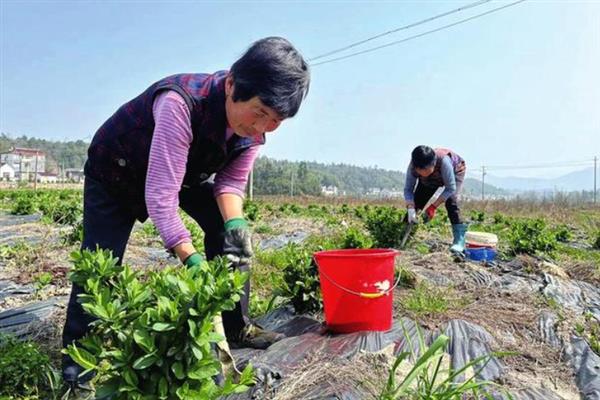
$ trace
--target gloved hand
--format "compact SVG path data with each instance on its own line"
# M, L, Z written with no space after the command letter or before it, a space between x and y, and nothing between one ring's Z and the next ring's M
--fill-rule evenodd
M239 217L237 218L233 218L225 222L224 247L224 253L230 261L236 265L247 264L253 255L251 239L251 233L248 224L244 218Z
M432 220L435 216L436 211L437 207L436 206L432 204L425 210L425 214L426 220L427 222Z
M415 209L411 207L407 209L407 214L408 222L412 224L416 224L418 222Z
M201 264L203 260L202 256L197 252L195 252L190 255L184 260L184 265L190 268L191 267L197 266Z

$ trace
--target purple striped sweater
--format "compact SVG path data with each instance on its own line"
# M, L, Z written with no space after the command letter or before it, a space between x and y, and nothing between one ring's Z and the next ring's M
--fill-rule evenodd
M174 91L165 91L158 95L153 104L153 112L155 125L149 157L145 188L145 200L149 215L156 227L164 243L166 248L170 249L179 244L192 241L191 236L178 214L179 203L178 196L185 173L189 148L193 138L190 117L190 111L182 97ZM215 196L227 193L233 193L243 197L249 173L258 154L259 146L252 146L235 159L216 175L214 192ZM231 130L227 130L227 139L235 133Z

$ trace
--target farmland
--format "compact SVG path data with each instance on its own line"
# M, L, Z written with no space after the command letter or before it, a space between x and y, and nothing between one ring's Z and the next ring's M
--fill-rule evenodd
M441 349L434 359L458 369L472 360L486 360L480 374L483 380L495 382L498 390L532 398L576 399L599 388L597 375L583 373L600 355L600 210L591 206L508 201L468 202L463 211L471 230L495 233L499 236L498 260L486 264L456 259L447 252L452 234L444 210L429 224L420 224L396 261L396 272L400 282L394 293L394 332L374 339L374 333L363 336L368 348L342 354L331 342L357 338L355 334L329 336L316 328L323 320L321 295L316 267L311 261L314 251L342 248L397 248L400 243L405 212L400 203L312 197L265 197L245 202L244 211L253 228L254 257L252 267L250 309L254 318L287 313L286 322L304 323L302 330L288 328L288 338L262 353L234 352L239 366L256 365L254 396L277 399L310 398L316 386L323 393L349 393L359 399L429 398L417 389L436 368L424 369L407 392L395 391L407 374L410 359L394 369L394 362L407 348L406 337L423 337L424 345ZM70 285L71 253L78 250L82 232L82 192L77 189L13 189L0 192L0 313L0 330L30 340L26 345L7 338L0 356L3 378L16 384L0 386L0 398L59 398L60 337ZM163 249L157 231L150 221L136 224L123 261L139 274L160 274L179 263ZM40 304L34 323L3 327L8 312ZM197 248L202 249L203 233L188 216L181 214ZM283 360L275 367L276 352L291 352L303 346L294 362ZM44 372L37 377L9 373L23 367ZM26 350L31 353L25 366L16 354ZM434 379L429 386L443 388L442 379ZM443 350L453 357L442 357ZM464 392L477 393L475 387Z

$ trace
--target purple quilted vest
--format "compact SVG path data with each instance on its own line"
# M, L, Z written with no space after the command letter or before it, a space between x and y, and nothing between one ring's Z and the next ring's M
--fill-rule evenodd
M421 177L413 170L414 177L418 177L420 184L421 182L424 186L433 187L439 187L444 186L441 170L441 166L443 157L448 156L450 157L454 168L455 176L465 172L466 168L465 161L456 153L449 149L443 148L435 148L434 150L436 154L436 162L433 173L427 177Z
M141 94L118 109L97 131L88 150L88 159L85 166L85 175L101 182L110 193L133 212L136 217L143 222L148 216L144 198L145 184L150 148L154 129L153 102L158 93L165 90L174 90L184 98L190 111L193 139L189 152L184 180L184 186L205 180L212 174L218 172L245 150L251 146L264 143L264 135L260 142L234 135L226 141L225 85L226 71L220 71L213 74L178 74L163 79L153 84Z

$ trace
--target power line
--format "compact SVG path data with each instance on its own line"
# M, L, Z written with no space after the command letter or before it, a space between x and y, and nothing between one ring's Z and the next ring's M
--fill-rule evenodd
M513 6L525 1L527 0L519 0L514 2L473 16L447 25L415 35L379 46L353 53L348 55L335 58L312 64L311 65L312 67L346 59L352 57L375 51L384 48L402 43L424 36L450 28L461 24L493 13Z
M492 0L481 0L466 5L453 10L424 19L417 22L413 23L391 30L385 32L351 44L328 52L309 59L308 61L312 61L326 57L352 48L387 35L412 28L422 24L430 22L437 19L481 5L491 1Z

